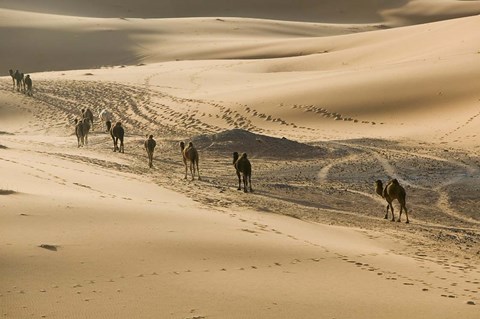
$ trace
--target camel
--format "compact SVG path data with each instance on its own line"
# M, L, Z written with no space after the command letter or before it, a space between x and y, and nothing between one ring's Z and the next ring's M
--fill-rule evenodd
M187 175L188 169L187 162L189 163L190 171L192 176L192 180L194 180L195 172L196 169L198 175L198 179L201 180L199 170L199 157L198 152L194 147L192 142L189 142L189 146L185 148L185 144L182 140L182 142L180 142L181 151L185 168L185 179L187 179Z
M24 74L19 72L19 70L16 70L14 74L15 81L16 83L17 91L20 91L21 88L23 93L24 91Z
M105 109L103 109L99 114L99 116L100 120L104 122L106 126L106 132L109 132L111 128L111 124L113 119L113 117L112 113Z
M90 129L90 125L88 121L89 120L81 120L75 119L75 131L77 138L78 147L80 147L84 145L88 145L88 134Z
M390 207L392 213L392 217L391 221L395 221L394 213L394 209L392 204L393 200L397 199L400 204L400 211L399 216L397 222L400 222L403 209L405 210L406 218L406 223L409 223L408 212L406 205L406 192L404 188L400 185L397 179L393 179L387 183L384 188L381 180L377 180L375 183L375 187L376 193L384 198L387 202L386 213L384 218L388 220L388 211Z
M238 185L238 190L241 190L241 176L243 176L243 181L244 191L246 194L247 190L247 185L250 192L253 192L251 184L251 164L247 157L247 153L243 153L240 157L238 152L234 152L233 155L233 164L236 170L236 172L238 179L239 187Z
M122 153L124 153L124 146L123 142L124 138L124 129L122 126L121 122L117 122L110 130L110 134L112 138L114 145L113 151L116 152L117 150ZM118 141L120 141L120 147L118 147Z
M153 166L153 156L154 150L156 146L156 142L153 138L153 135L146 135L147 138L144 143L145 149L147 153L149 162L149 167L152 168Z
M90 121L91 125L92 132L94 129L93 130L94 122L94 117L92 111L88 108L86 109L82 109L82 115L83 119L88 119Z
M30 77L30 75L26 75L24 82L26 87L26 91L25 93L29 96L33 96L32 85L32 81Z

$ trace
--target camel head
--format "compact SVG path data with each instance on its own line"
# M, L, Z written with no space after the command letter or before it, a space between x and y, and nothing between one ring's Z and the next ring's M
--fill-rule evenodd
M116 125L114 125L119 127L123 125L122 124L121 122L116 122Z
M183 151L185 147L185 144L182 140L180 143L180 147L182 151Z
M247 159L247 153L243 153L242 156L242 158Z
M235 164L239 157L239 153L237 152L233 152L233 164Z

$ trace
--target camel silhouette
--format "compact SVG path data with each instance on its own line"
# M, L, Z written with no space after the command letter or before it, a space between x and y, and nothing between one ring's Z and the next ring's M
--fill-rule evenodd
M196 171L198 175L198 179L200 180L199 165L199 156L198 152L195 147L194 147L192 142L189 142L189 143L188 147L185 147L185 143L182 141L180 144L182 156L185 167L185 179L187 179L188 165L192 176L192 180L194 180L195 175L195 171ZM186 164L188 163L189 165Z
M244 192L247 192L247 188L251 192L253 192L251 184L251 173L252 169L251 164L248 158L246 153L243 153L240 157L238 152L233 152L233 164L235 168L238 179L238 190L241 190L241 177L243 177L243 184Z
M395 221L394 210L392 203L396 198L400 205L400 211L399 216L397 222L400 222L403 209L405 210L406 218L406 223L409 223L408 212L406 205L406 192L404 188L400 185L397 179L393 179L386 183L384 188L382 181L378 179L375 183L375 189L376 193L384 198L387 202L386 210L385 219L388 219L388 211L390 207L392 213L392 217L391 221Z

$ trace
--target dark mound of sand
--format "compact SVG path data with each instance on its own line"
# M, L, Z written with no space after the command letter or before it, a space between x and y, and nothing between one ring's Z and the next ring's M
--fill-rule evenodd
M246 152L251 157L258 157L282 159L303 158L313 158L326 155L327 151L323 148L309 145L301 143L284 138L278 138L257 134L241 129L233 129L216 134L195 136L192 140L195 146L199 149L220 153L226 153L230 154L236 151L240 153Z

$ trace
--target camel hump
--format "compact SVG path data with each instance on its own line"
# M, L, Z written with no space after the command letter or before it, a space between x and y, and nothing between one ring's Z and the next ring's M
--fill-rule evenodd
M397 179L393 179L391 182L392 184L399 185L399 183Z
M146 142L148 150L153 151L156 146L156 142L153 138L149 138Z
M243 153L242 155L242 159L243 158L247 159L247 153Z

